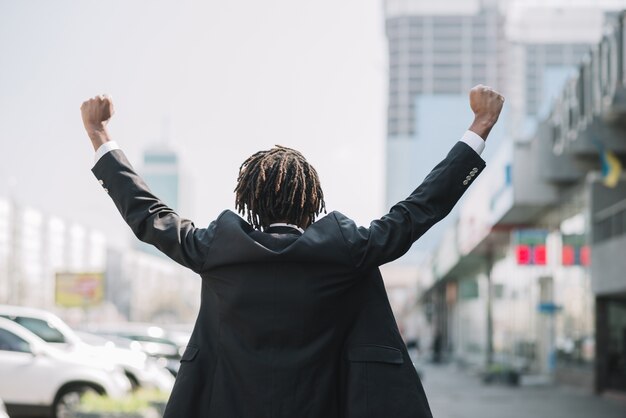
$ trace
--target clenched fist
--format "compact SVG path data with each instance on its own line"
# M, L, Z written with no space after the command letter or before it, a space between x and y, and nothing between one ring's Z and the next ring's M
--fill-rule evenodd
M114 113L114 109L112 101L110 97L105 95L100 95L87 100L81 104L81 114L84 126L95 150L101 145L110 140L106 127L110 119Z
M470 97L470 106L475 116L474 121L470 129L486 140L491 129L497 121L502 110L505 99L501 94L489 87L481 85L478 85L470 90L469 99Z

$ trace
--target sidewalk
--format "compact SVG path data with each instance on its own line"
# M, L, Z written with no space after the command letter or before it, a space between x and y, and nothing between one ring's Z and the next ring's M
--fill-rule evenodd
M529 387L509 387L497 385L483 385L478 378L458 370L453 366L438 366L428 365L423 368L423 384L428 397L434 418L599 418L626 418L626 402L598 397L573 388L557 386Z

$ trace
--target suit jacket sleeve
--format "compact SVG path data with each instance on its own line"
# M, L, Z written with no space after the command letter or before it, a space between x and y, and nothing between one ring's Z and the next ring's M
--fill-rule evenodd
M358 268L368 268L381 265L396 259L408 251L413 243L431 227L449 213L471 183L485 167L485 163L473 149L463 142L458 142L447 155L430 173L418 188L414 190L408 198L394 205L388 214L372 222L368 228L356 226L352 220L340 214L335 213L343 237L352 255L354 265Z
M207 228L196 228L191 221L180 217L177 213L152 194L143 180L135 171L121 150L113 150L101 157L92 170L104 188L109 194L124 219L138 238L142 241L153 245L176 262L197 272L201 271L205 262L208 250L213 238L216 223L214 222Z

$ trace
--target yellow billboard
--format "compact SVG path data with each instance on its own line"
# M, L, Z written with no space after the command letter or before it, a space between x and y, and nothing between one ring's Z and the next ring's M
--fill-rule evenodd
M104 295L104 273L57 273L55 283L55 301L56 305L64 307L89 307L97 305L103 301Z

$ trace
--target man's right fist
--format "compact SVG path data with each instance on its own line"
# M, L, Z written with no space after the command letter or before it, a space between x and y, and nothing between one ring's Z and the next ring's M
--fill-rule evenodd
M482 85L478 85L470 90L470 106L475 115L475 119L470 129L486 140L491 129L497 121L502 110L505 99L501 94L489 87Z
M81 104L81 114L84 126L95 150L104 143L110 141L106 127L108 122L114 113L114 109L112 101L110 97L106 95L100 95L87 100Z

